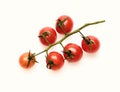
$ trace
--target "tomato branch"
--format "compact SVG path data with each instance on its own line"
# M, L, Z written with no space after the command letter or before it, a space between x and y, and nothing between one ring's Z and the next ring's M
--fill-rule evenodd
M45 52L47 53L50 48L58 44L61 44L62 48L63 47L62 43L65 39L74 34L80 32L81 29L82 31L82 29L91 25L93 25L105 22L105 20L101 20L103 21L98 21L84 24L84 25L70 33L66 34L62 39L53 44L51 44L44 50L34 55L35 56L36 56Z

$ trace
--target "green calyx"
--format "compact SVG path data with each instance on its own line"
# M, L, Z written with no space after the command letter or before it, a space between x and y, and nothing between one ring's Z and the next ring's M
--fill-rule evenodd
M62 31L66 36L66 33L64 29L65 29L64 22L68 19L66 18L63 20L58 19L58 21L57 25Z
M37 37L44 39L46 43L50 45L49 41L46 39L46 36L49 36L51 34L48 32L43 32L45 33L41 33L43 34Z
M49 59L46 67L49 69L50 69L54 66L55 66L54 62L50 60Z
M35 53L33 54L32 55L30 51L29 50L28 57L28 63L26 67L29 67L30 63L33 59L35 57ZM37 63L39 62L36 61L32 61Z
M42 38L43 38L49 35L51 33L47 32L43 32L45 33L41 33L43 34L37 37Z
M64 59L70 59L71 61L74 55L71 50L69 50L67 51L62 52L68 56Z

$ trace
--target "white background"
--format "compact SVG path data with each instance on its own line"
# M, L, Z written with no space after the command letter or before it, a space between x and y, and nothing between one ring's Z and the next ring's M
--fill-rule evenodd
M120 5L119 0L0 0L0 92L120 92L120 51L120 39L119 35L120 27L120 12L119 14ZM45 55L43 54L38 56L37 59L39 63L34 66L31 70L27 71L22 69L19 65L18 60L20 55L25 52L30 50L33 52L37 53L45 48L39 41L37 37L40 29L45 26L50 26L54 28L56 19L61 15L65 15L63 14L71 16L74 22L74 26L73 30L81 26L86 23L101 20L106 20L106 22L101 24L90 26L84 29L83 32L86 35L93 35L99 38L101 45L100 49L97 53L92 55L84 53L83 58L78 62L80 63L72 64L65 62L64 67L60 70L55 72L50 70L46 68L45 59ZM81 41L79 34L76 34L64 41L64 45L70 42L73 42L80 45ZM56 45L53 49L61 52L62 48ZM58 39L60 39L61 35L58 35Z

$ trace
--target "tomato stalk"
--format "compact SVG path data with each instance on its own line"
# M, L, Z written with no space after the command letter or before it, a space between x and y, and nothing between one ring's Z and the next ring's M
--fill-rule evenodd
M64 47L62 43L59 44L62 46L63 50L64 48Z
M62 44L60 45L64 48L64 45L63 47L62 43L65 39L74 34L79 32L81 35L83 39L84 39L88 42L90 41L86 40L86 38L85 37L80 31L84 28L88 27L88 26L97 24L105 22L105 20L100 20L102 21L98 21L84 24L84 25L70 33L67 34L61 39L55 43L54 44L50 44L46 49L36 54L33 55L36 56L45 52L48 53L48 50L52 47L58 44Z
M81 35L83 39L84 39L87 44L92 44L92 41L91 40L86 38L82 33L82 32L79 31L79 32Z
M82 34L83 33L79 31L79 32L84 40L85 40L86 44L88 44L90 50L92 50L92 44L94 44L93 40L92 42L91 39L87 37L87 38Z

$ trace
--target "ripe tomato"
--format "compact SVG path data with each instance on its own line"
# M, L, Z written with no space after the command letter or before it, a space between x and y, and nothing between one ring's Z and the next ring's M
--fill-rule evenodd
M24 69L28 69L34 66L34 65L36 61L36 60L32 53L28 52L30 53L26 52L24 53L20 56L19 61L20 66L24 68Z
M52 44L56 41L57 37L57 35L54 29L50 27L45 27L41 29L39 33L39 36L38 36L41 43L47 46L48 45Z
M47 68L54 70L58 70L59 69L63 66L64 62L64 59L62 55L57 52L50 52L46 58Z
M81 59L83 55L83 51L82 51L81 47L73 43L71 43L67 44L64 48L64 52L63 50L64 53L64 56L67 61L72 62L76 62Z
M73 20L71 19L72 18L66 15L63 15L59 17L56 22L56 29L58 33L62 34L66 34L70 32L71 32L71 31L73 27Z
M85 39L83 39L81 43L82 47L82 49L86 52L90 53L94 53L94 52L98 51L98 50L100 46L100 42L99 42L98 38L97 38L94 36L86 36Z

